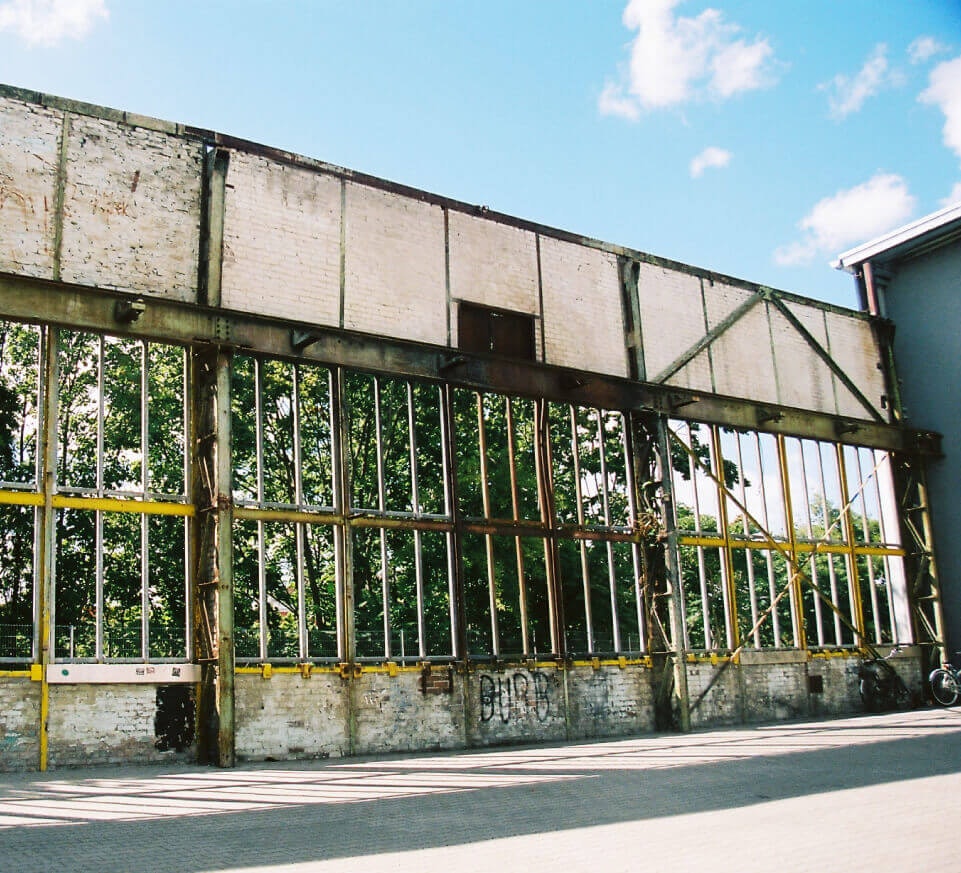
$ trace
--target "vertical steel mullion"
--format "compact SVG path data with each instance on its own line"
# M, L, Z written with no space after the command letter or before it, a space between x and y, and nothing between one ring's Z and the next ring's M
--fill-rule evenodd
M698 545L697 550L698 576L699 580L699 593L701 599L705 649L714 649L713 633L710 624L710 601L707 588L705 567L702 547ZM694 515L695 529L698 536L703 535L698 484L698 469L692 453L687 459L692 490L692 498ZM689 446L693 454L694 444L694 432L692 426L688 421L687 426Z
M37 546L36 575L39 590L36 595L39 634L37 655L41 672L38 736L38 769L46 772L48 762L49 736L49 692L48 671L52 662L56 660L56 550L55 541L57 525L52 499L57 487L58 426L59 418L59 331L51 326L41 329L39 359L41 392L38 398L41 408L38 415L38 473L43 502L36 537Z
M848 591L853 623L857 629L859 640L855 641L857 645L863 645L866 639L866 629L860 592L859 575L855 542L856 538L855 530L850 510L850 497L847 476L846 462L844 456L844 446L836 443L835 448L837 459L841 492L842 520L846 545L848 569Z
M755 431L754 435L758 459L762 506L762 521L765 533L770 536L769 506L764 471L764 462L759 432ZM768 591L771 604L776 600L778 593L772 552L769 548L765 550L768 585ZM780 617L777 607L772 607L771 616L775 643L775 647L779 647L781 639Z
M601 411L598 407L595 411L598 427L599 455L602 490L602 503L605 527L610 528L611 524L610 509L610 500L604 425ZM612 628L612 639L614 651L621 651L617 605L616 584L616 576L614 567L613 546L610 540L606 540L606 548L608 567L608 578Z
M478 422L479 458L483 510L485 521L490 521L491 515L486 428L484 412L484 396L480 393L475 393ZM499 632L496 608L496 577L492 534L484 534L485 540L485 554L486 554L492 647L492 654L498 658L500 654Z
M150 484L149 472L149 344L145 339L141 344L141 491L143 499L147 499ZM149 550L149 517L145 514L141 514L141 656L144 661L149 661L150 619L150 573Z
M295 525L296 547L296 574L298 634L298 656L301 661L306 661L308 657L305 576L305 539L306 533L303 523ZM293 456L295 502L299 509L304 506L302 475L301 412L300 366L294 363L292 382Z
M550 406L545 399L533 401L534 427L534 459L537 489L537 499L542 524L548 534L542 539L549 615L550 643L551 654L567 655L565 607L563 600L562 582L555 529L556 521L551 446ZM533 645L536 651L536 639Z
M880 644L882 640L882 628L879 603L873 564L873 558L866 554L865 559L873 620L875 630L874 634L876 643ZM855 448L855 455L857 478L859 489L859 500L861 507L862 529L865 545L871 545L871 540L865 491L867 486L864 475L861 459L861 449Z
M705 649L709 650L715 648L712 629L710 625L710 600L707 587L705 562L702 546L697 546L697 555L699 586L699 591L702 607L702 619ZM703 535L698 484L698 475L699 471L694 459L694 431L691 424L687 423L689 446L692 452L688 456L689 475L692 487L693 506L696 532L699 536Z
M451 394L449 386L438 386L438 410L440 421L442 476L443 484L444 514L453 522L457 514L454 506L455 494L455 472L451 449L451 431L453 416ZM462 600L459 596L460 587L458 583L458 563L459 531L446 533L449 638L451 653L454 657L467 658L466 648L461 652L458 615Z
M879 531L882 543L887 546L893 542L899 543L900 536L893 540L889 537L890 532L885 510L885 501L882 497L881 490L881 471L882 465L891 463L889 454L876 449L872 451L872 457L876 471L875 480L875 491L878 504L879 524ZM885 557L884 564L887 597L888 615L891 638L895 643L899 641L892 586L891 562L901 558ZM879 459L878 454L884 456Z
M758 625L758 609L755 574L753 564L753 553L750 549L745 547L744 552L750 604L753 644L755 648L760 648L760 629ZM735 432L737 452L737 462L739 471L740 499L742 505L741 516L744 538L746 542L751 539L750 526L745 508L747 504L747 496L744 471L743 453L740 433ZM761 469L759 456L758 461L759 477Z
M792 610L792 620L793 642L795 646L802 649L806 648L806 635L804 623L803 600L803 593L799 571L797 543L793 511L790 472L786 438L780 433L776 439L782 486L782 495L791 559L788 563L789 585L790 592L789 597Z
M835 608L832 611L835 636L835 645L842 645L843 639L841 621L837 610L840 610L841 606L838 602L838 596L837 579L833 553L828 553L829 588L831 596L831 602ZM830 540L829 532L830 522L829 510L826 493L826 481L822 448L821 443L816 443L817 448L819 484L821 493L821 505L824 528L824 542L829 544Z
M183 405L182 409L183 437L183 497L189 496L192 477L192 461L191 444L192 422L190 410L191 404L191 389L192 379L190 369L190 357L185 347L181 351L181 364L183 376L182 385ZM195 568L191 559L193 530L189 518L184 518L184 565L185 570L184 589L185 602L184 617L185 642L184 657L189 660L194 649L192 611L193 613Z
M621 412L622 434L622 446L626 480L625 484L628 501L630 526L635 532L639 530L638 519L636 480L633 446L633 427L628 417ZM646 626L640 583L642 573L640 547L636 541L632 541L631 548L633 579L632 587L639 635L638 651L647 651Z
M579 543L581 566L581 577L584 599L585 621L588 651L593 652L595 648L595 643L592 606L590 591L590 576L586 542L582 539ZM580 528L585 525L583 506L583 482L580 461L578 434L577 414L574 406L569 406L571 426L572 456L574 464L575 482L575 492L577 500L577 523Z
M258 358L254 358L255 422L255 458L257 474L257 503L262 506L265 500L264 447L264 379L262 361ZM260 660L265 663L268 659L268 637L269 629L267 609L266 558L266 540L263 520L257 520L258 542L258 648Z
M104 625L104 588L103 563L104 541L102 511L95 510L95 659L99 662L104 659L105 636ZM97 379L98 401L97 413L96 468L96 490L99 497L103 497L104 477L103 463L104 447L104 355L105 339L100 335L98 347L98 368Z
M508 445L508 458L513 520L518 521L520 517L519 504L519 497L516 465L517 461L515 425L514 421L512 400L509 396L505 398L505 411ZM525 655L530 653L529 637L527 593L521 536L514 537L517 574L518 597L521 631L521 650Z
M423 659L427 656L426 641L426 629L422 532L418 527L414 529L414 547L416 598L416 614L419 658ZM420 503L418 467L418 445L416 431L415 401L413 384L409 380L406 384L408 419L409 452L411 481L411 509L414 516L419 516L421 511Z
M815 615L818 646L824 646L825 642L822 607L816 562L816 551L812 551L809 558L810 581L814 590L812 596ZM802 485L805 497L806 536L813 544L814 538L813 521L811 511L812 494L807 471L807 465L804 448L805 441L799 441Z
M389 661L391 657L390 584L386 529L382 527L379 530L380 548L382 616L383 646L383 655ZM374 391L375 439L378 509L382 514L386 509L385 469L382 424L380 377L373 377Z
M344 372L338 367L330 371L330 398L333 492L335 512L340 519L334 528L336 588L337 598L337 638L338 656L347 662L353 662L356 652L353 608L352 533L347 520L350 509L350 474L346 450L347 438L346 411L344 407Z
M734 651L739 645L739 629L737 621L737 602L730 539L727 507L728 499L725 488L724 459L720 436L720 428L715 425L709 425L710 440L709 453L712 467L718 483L715 487L718 504L718 527L724 542L721 552L720 564L724 596L723 600L725 615L726 642L729 649Z
M34 507L33 512L32 610L33 624L31 643L31 660L35 663L41 663L43 629L41 619L46 613L41 602L44 587L40 573L42 561L41 552L43 545L42 529L43 517L40 507ZM36 439L33 462L35 489L42 494L45 490L44 471L42 454L44 450L44 419L41 411L45 409L47 390L44 385L45 379L45 359L48 340L44 329L37 324L36 329L37 344L35 389L37 401L37 422Z

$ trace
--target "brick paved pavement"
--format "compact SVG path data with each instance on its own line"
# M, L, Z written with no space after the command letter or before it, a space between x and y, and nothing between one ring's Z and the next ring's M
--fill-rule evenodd
M961 871L957 808L961 794L961 709L909 712L814 723L796 723L679 735L652 735L621 741L434 755L249 765L228 771L206 768L107 768L0 776L0 872L74 871L166 873L336 871L462 871L600 873L619 871L779 871Z

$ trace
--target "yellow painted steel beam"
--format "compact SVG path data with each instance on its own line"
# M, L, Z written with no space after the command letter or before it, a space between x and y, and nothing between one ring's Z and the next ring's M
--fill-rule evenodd
M51 504L54 509L67 508L89 511L118 512L148 515L191 517L197 512L192 504L142 500L77 496L58 494L51 497Z
M0 504L7 505L40 506L44 505L44 498L42 494L37 492L30 492L11 490L0 490Z

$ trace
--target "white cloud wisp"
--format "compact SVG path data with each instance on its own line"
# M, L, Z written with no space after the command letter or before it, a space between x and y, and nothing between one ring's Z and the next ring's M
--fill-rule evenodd
M109 16L105 0L7 0L0 4L0 32L10 31L28 44L49 47L55 46L65 38L81 39L87 35L98 19L105 19Z
M908 56L912 64L920 64L925 62L936 55L945 52L947 47L931 36L923 36L915 39L908 47Z
M942 62L931 71L928 88L918 97L922 102L938 106L945 116L943 134L944 144L961 158L961 55L953 60Z
M818 256L832 256L852 245L872 239L907 222L916 208L916 198L909 192L905 179L893 174L877 174L865 183L839 192L818 202L798 225L803 233L802 239L778 248L774 254L774 261L781 266L796 266L809 264Z
M705 97L727 99L739 93L769 86L774 82L774 52L768 41L759 36L749 41L741 37L742 29L739 25L727 22L719 10L708 8L695 17L676 17L674 9L681 0L630 0L623 14L624 25L638 33L632 44L629 65L620 83L608 82L599 100L599 112L636 120L642 111L669 107Z
M732 155L729 151L716 147L712 146L705 149L694 158L692 160L690 164L690 174L692 178L699 178L707 168L722 168L727 166L731 159Z
M821 89L829 91L830 114L833 119L840 120L861 109L865 101L879 92L892 78L888 70L887 46L879 43L857 74L852 77L841 74L836 75L830 82L820 85Z

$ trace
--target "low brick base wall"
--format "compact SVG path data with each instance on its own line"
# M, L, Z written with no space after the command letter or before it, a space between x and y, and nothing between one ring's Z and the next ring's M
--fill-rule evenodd
M345 677L332 668L239 670L235 683L235 745L239 760L280 760L483 747L507 744L571 741L634 735L655 730L655 672L649 661L598 663L473 665L471 669L435 665L431 668L367 667ZM196 759L194 685L76 684L49 686L48 765L52 768L108 763L138 763ZM745 652L736 665L720 659L690 660L685 664L692 728L833 716L862 711L858 685L859 657L850 654L812 655L791 651ZM26 677L0 677L0 770L30 770L39 767L41 684ZM920 694L923 686L919 653L909 649L891 660L912 692Z

